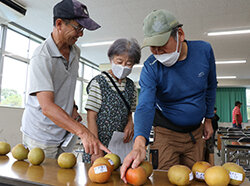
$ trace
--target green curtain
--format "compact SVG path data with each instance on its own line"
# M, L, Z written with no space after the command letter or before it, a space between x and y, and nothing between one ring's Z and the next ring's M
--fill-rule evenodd
M232 122L232 111L235 106L235 101L239 101L242 102L241 111L241 113L243 118L243 122L247 122L247 113L246 94L246 88L217 88L216 95L216 102L215 107L217 107L217 114L220 118L219 122Z

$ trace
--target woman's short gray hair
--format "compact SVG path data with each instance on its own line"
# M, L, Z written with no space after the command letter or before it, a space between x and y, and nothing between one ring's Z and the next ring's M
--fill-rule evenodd
M120 39L117 39L110 47L108 51L108 56L111 61L115 55L120 55L128 53L129 60L135 64L139 64L141 56L141 52L140 47L136 39L133 39L133 38L129 40L124 38Z

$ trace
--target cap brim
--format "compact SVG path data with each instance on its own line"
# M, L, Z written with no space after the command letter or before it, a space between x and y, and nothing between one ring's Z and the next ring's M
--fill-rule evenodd
M149 37L145 37L143 41L142 47L141 48L147 47L150 46L161 46L165 45L168 41L171 33L171 31L167 32L164 32L164 33Z
M89 30L95 30L101 27L100 25L95 22L95 21L90 18L82 18L80 19L76 19L76 20L80 25Z

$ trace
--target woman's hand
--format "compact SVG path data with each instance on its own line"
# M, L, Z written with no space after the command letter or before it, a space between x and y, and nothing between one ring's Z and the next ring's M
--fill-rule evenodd
M132 116L132 112L130 112L128 116L128 122L124 130L124 135L123 139L124 143L127 143L133 139L134 133L134 126Z
M77 111L76 107L73 107L72 115L71 115L73 119L79 122L82 121L82 117L80 115Z
M127 143L133 139L134 133L134 126L132 122L129 122L126 126L124 130L124 134L123 141L125 143Z
M100 157L103 157L104 155L103 151L100 151L100 153L96 155L94 154L92 154L91 159L91 163L93 164L96 159Z

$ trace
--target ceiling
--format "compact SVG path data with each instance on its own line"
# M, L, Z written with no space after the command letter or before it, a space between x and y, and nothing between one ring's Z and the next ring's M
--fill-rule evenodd
M109 46L100 46L83 48L80 44L94 42L115 40L119 38L136 38L140 44L143 39L142 24L144 17L150 12L155 9L165 9L171 11L183 25L185 36L187 40L204 40L210 42L214 50L216 60L223 60L246 59L247 64L231 64L217 65L217 76L236 76L238 79L230 80L219 80L219 86L250 86L250 34L235 35L229 36L217 36L209 37L205 34L210 31L231 30L241 28L250 28L250 0L172 0L81 0L80 1L87 5L91 17L103 27L95 31L85 31L83 36L77 43L81 49L83 57L97 64L105 63L109 63L107 56L107 51ZM44 37L48 37L52 30L52 8L59 0L15 0L27 9L26 15L14 22ZM140 68L134 68L131 77L138 82L140 72ZM142 58L140 64L142 64L150 53L148 48L142 49Z

